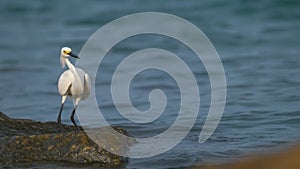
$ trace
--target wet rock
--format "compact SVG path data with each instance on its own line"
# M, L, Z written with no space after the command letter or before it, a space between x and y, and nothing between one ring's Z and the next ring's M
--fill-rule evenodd
M105 127L98 129L93 129L93 131L98 132L100 137L93 141L82 131L76 131L72 126L64 125L60 127L54 122L40 122L24 119L12 119L0 112L0 163L2 166L13 165L26 164L39 161L61 162L84 163L82 164L91 163L97 163L106 166L120 166L126 164L126 158L111 153L102 148L100 143L102 142L114 144L110 146L119 151L127 151L129 145L133 143L133 140L124 140L113 132L108 132L112 129ZM114 127L114 130L120 133L127 135L126 131L120 128Z

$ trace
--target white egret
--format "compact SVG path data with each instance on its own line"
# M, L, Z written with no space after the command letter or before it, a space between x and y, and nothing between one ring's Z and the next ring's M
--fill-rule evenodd
M71 120L77 130L79 130L77 125L75 122L74 117L76 109L78 105L81 100L84 100L89 96L90 92L90 80L88 74L86 74L83 70L79 68L75 68L73 64L69 61L68 57L73 57L79 59L79 57L73 53L72 52L71 48L67 47L64 47L61 49L60 62L63 68L67 65L69 69L62 73L62 74L59 79L58 84L58 90L61 96L62 96L61 105L57 119L57 123L61 126L61 116L65 100L66 100L67 96L68 96L73 99L74 107L74 108L70 117Z

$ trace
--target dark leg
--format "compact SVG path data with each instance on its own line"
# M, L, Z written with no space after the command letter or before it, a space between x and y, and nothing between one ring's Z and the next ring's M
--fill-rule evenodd
M61 125L61 116L64 104L65 103L62 103L60 109L57 119L57 122L60 127Z
M79 129L74 119L74 117L77 106L74 107L76 108L74 108L70 117L71 120L75 127L78 132L79 130Z

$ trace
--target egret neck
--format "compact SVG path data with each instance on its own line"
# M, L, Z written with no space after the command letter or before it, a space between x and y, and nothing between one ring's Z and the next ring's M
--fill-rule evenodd
M77 71L76 70L76 69L72 63L70 62L68 58L64 58L65 60L65 62L68 67L72 73L74 77L74 79L72 80L75 82L71 84L74 86L70 89L77 90L79 91L72 91L73 95L75 93L82 93L83 91L83 87L79 76Z

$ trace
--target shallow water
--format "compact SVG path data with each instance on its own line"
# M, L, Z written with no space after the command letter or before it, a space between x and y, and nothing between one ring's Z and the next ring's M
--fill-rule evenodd
M265 0L261 1L247 1L237 0L232 2L217 0L206 2L201 2L196 0L175 2L171 1L143 1L143 3L134 0L127 3L120 3L116 1L89 1L83 4L80 0L70 4L56 0L50 2L36 1L21 1L11 0L0 2L0 94L0 110L12 117L21 118L27 118L44 121L52 121L56 119L60 101L56 86L58 77L63 70L59 64L59 49L63 46L71 46L77 54L85 42L97 29L109 22L122 16L138 12L153 11L170 13L186 19L196 25L208 36L215 46L221 58L225 71L228 86L226 108L221 122L213 136L204 144L197 143L198 135L209 107L210 99L210 86L206 72L202 65L185 46L166 37L152 35L138 36L124 41L115 47L98 71L96 83L97 99L111 124L122 126L128 130L131 134L140 137L147 137L155 135L166 129L173 122L177 115L179 99L178 89L172 78L160 71L152 70L144 72L135 78L132 84L131 98L134 105L142 111L149 107L147 100L149 92L155 87L159 87L166 92L168 99L168 105L166 110L159 120L145 125L138 125L130 122L117 113L110 98L109 87L111 72L125 56L137 50L149 47L159 47L172 51L178 55L187 56L185 61L190 65L197 78L197 82L201 85L200 89L201 101L200 114L194 127L188 135L178 146L167 152L155 157L140 159L129 159L129 163L125 168L178 168L207 163L217 163L237 158L241 155L255 151L264 151L285 145L299 138L300 119L299 110L300 68L299 50L300 38L299 9L300 3L296 1ZM70 123L68 117L73 105L68 100L63 116L63 123ZM46 168L52 168L54 164L45 164ZM85 168L90 166L79 166Z

